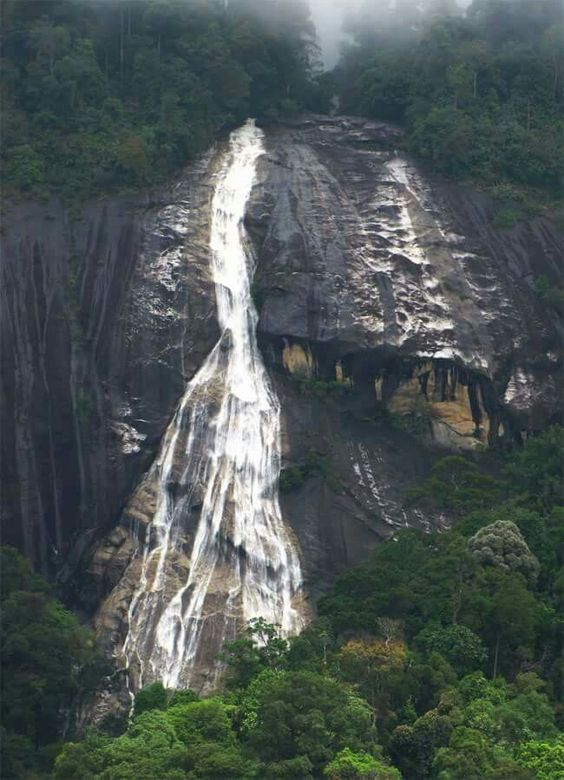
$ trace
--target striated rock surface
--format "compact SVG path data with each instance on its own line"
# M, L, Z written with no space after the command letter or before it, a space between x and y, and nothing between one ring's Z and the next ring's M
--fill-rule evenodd
M4 542L20 547L45 573L68 577L84 551L100 533L117 522L122 505L150 463L187 379L195 372L216 334L213 289L209 277L207 246L210 156L191 168L171 189L142 198L95 201L79 209L66 208L60 203L14 205L4 215L0 289L2 373L1 425L2 435L1 517ZM92 605L98 602L98 593L91 593Z
M381 124L354 119L333 118L299 123L269 131L269 155L262 160L262 185L256 189L251 216L260 257L261 334L270 341L305 341L316 345L321 374L333 373L332 362L350 361L361 352L383 366L385 357L401 356L416 360L439 360L458 365L493 383L498 400L522 428L541 426L558 413L561 374L563 325L539 300L532 283L542 275L561 286L564 274L563 238L547 220L520 221L512 230L500 232L491 227L492 207L484 196L422 175L413 163L394 152L394 131Z
M512 230L499 232L491 227L492 206L486 197L427 175L395 151L400 133L387 125L358 119L309 117L266 129L266 147L245 220L258 258L253 294L260 312L259 342L282 406L282 514L297 535L308 592L312 601L340 570L363 559L376 544L402 526L441 527L450 520L404 507L404 496L441 453L502 445L559 418L562 393L562 322L538 300L533 281L540 276L564 286L562 238L548 220L520 221ZM44 569L54 566L64 579L81 563L74 602L91 614L106 650L118 654L126 635L130 599L140 575L139 549L158 497L149 470L161 438L186 385L217 339L215 300L209 273L209 206L214 154L187 170L178 185L157 198L89 204L77 219L57 204L13 207L6 222L2 288L2 514L5 541L19 545ZM191 561L178 559L179 578L185 577ZM182 463L174 463L172 474L182 474Z
M284 412L286 466L291 476L312 450L325 456L324 476L319 469L283 496L284 509L299 535L313 594L345 566L360 561L375 543L401 525L439 525L449 518L422 516L401 506L405 492L438 453L495 446L556 421L561 416L563 323L540 302L532 285L542 275L561 287L564 280L563 238L546 219L519 222L512 230L500 232L492 227L493 206L485 196L424 174L397 152L398 130L377 122L337 117L302 119L267 131L267 153L260 162L261 185L256 186L248 217L259 261L255 285L261 312L258 335L276 378Z

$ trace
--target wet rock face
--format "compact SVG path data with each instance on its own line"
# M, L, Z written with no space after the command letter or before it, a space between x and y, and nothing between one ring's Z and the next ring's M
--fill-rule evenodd
M437 454L429 451L424 444L396 425L388 415L381 414L369 398L352 390L319 398L309 385L296 382L294 378L276 373L276 386L283 409L281 504L284 516L295 530L302 553L306 588L312 604L342 570L364 560L375 546L405 526L430 530L448 525L448 518L405 506L406 492L422 478Z
M513 230L500 232L491 227L492 208L485 197L421 174L411 162L396 153L397 131L380 123L340 118L301 121L267 131L268 153L262 160L260 185L256 188L249 218L258 251L261 316L259 327L264 344L271 343L278 354L285 340L306 342L317 355L322 376L332 378L336 360L362 360L362 354L381 353L372 373L392 355L427 360L448 360L490 381L501 404L514 419L517 428L539 428L558 414L562 374L562 324L542 305L533 289L534 280L541 275L562 286L564 269L562 238L545 219L518 223Z
M395 152L399 132L383 124L340 118L312 118L266 130L267 153L259 162L259 177L245 219L256 250L255 298L260 311L259 342L282 407L282 513L298 539L306 588L312 602L340 570L365 558L371 548L403 526L443 527L450 519L404 506L406 492L426 473L433 459L448 451L472 449L546 425L558 415L562 385L562 326L534 295L533 282L539 275L564 286L561 239L547 221L520 222L512 231L496 232L490 225L491 207L485 197L426 176ZM215 296L209 273L209 219L215 156L210 155L182 174L181 183L150 199L97 201L73 216L59 204L17 206L7 216L0 279L2 351L2 514L4 541L21 547L44 571L58 571L70 600L92 615L103 647L118 656L127 631L128 610L140 573L139 546L156 509L156 488L149 469L184 388L218 339ZM103 717L117 700L110 690L97 713ZM179 577L185 577L190 565L188 556L178 561ZM180 462L172 470L172 489L184 470Z
M562 386L562 323L542 306L533 289L534 278L545 276L561 286L564 270L562 238L547 221L519 222L513 230L500 233L491 227L492 208L486 197L426 176L395 151L399 131L380 123L338 118L300 121L267 131L267 154L261 161L259 185L255 188L247 219L257 253L256 297L260 308L259 336L282 402L284 426L284 464L291 488L282 492L283 509L300 539L310 594L314 597L342 569L363 559L373 546L402 526L440 527L449 518L426 516L404 506L405 493L441 453L479 448L545 425L559 415ZM311 452L324 459L322 468L306 467ZM334 383L343 382L344 396Z
M2 346L2 474L2 529L4 542L19 546L46 574L57 570L64 579L97 535L117 522L122 505L150 463L186 381L195 371L216 335L214 297L208 271L209 158L190 168L179 184L150 197L92 202L76 213L58 203L16 205L6 213L2 247L0 306Z

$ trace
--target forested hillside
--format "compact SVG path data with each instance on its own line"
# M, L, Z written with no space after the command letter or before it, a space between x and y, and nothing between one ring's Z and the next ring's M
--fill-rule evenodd
M2 16L3 134L4 193L91 195L111 189L155 184L207 147L220 131L251 115L270 120L306 108L325 111L331 85L340 93L342 111L405 123L410 152L429 160L442 173L471 179L505 201L534 206L560 197L564 170L564 30L560 0L474 0L464 17L455 3L414 2L368 4L348 22L353 41L333 76L319 80L314 74L318 56L307 5L300 0L264 4L240 0L225 5L217 0L113 0L6 0Z
M218 133L252 115L270 120L313 104L314 32L306 5L299 0L262 6L251 0L236 0L226 9L221 1L205 0L8 0L2 6L2 123L3 194L86 196L100 194L110 189L157 184L212 142Z
M412 0L401 0L386 13L380 4L368 4L349 24L353 40L338 69L337 78L344 111L395 121L407 126L409 151L430 161L437 171L471 180L501 198L519 205L526 198L531 206L562 196L564 170L564 31L561 1L557 0L474 0L463 17L455 2L429 2L422 5Z
M440 459L408 500L455 513L460 519L452 530L439 535L405 529L379 548L366 563L344 574L320 603L320 616L304 633L288 642L278 637L276 627L254 620L246 635L225 646L225 691L204 700L191 691L166 691L158 682L138 694L131 723L109 720L80 740L60 746L60 739L73 734L72 708L83 702L108 670L101 663L92 642L15 553L7 548L3 555L3 720L5 731L4 777L127 780L181 780L185 778L328 778L478 780L557 780L564 772L564 556L564 528L561 468L564 451L564 430L554 427L496 466L497 478L486 473L493 465L456 457Z
M564 32L561 0L472 0L464 13L454 0L370 0L348 16L349 43L336 70L320 76L315 31L303 0L6 0L2 9L2 198L8 206L1 271L3 459L3 532L16 547L0 546L0 780L564 780L564 438L560 402L564 300L559 227L550 219L561 209L564 178ZM198 674L161 684L194 637L202 644ZM202 154L250 116L256 117L213 154ZM285 615L296 612L285 633L276 625L253 615ZM328 117L331 96L343 114ZM47 574L47 584L21 551Z

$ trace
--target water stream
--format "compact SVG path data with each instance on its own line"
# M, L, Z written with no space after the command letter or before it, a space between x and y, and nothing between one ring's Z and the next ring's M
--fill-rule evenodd
M263 153L262 132L250 121L231 134L229 148L218 171L212 205L210 242L212 275L215 283L220 339L188 386L165 436L149 477L156 486L156 508L144 542L140 579L129 608L129 629L123 648L134 689L158 679L171 688L193 685L199 669L212 666L224 640L254 616L279 624L284 635L298 631L303 621L297 607L302 579L297 545L282 520L278 498L278 481L280 469L280 407L262 361L256 338L257 316L250 293L254 261L243 223L245 208L255 179L256 161Z

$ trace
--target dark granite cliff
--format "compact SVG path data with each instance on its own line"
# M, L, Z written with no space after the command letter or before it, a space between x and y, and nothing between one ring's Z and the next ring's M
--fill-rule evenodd
M336 118L307 120L268 130L266 150L248 217L259 261L255 284L260 307L259 338L276 380L284 411L286 465L299 468L309 450L325 454L325 475L316 472L300 487L282 495L284 510L299 536L313 593L340 569L365 557L367 549L401 525L437 525L449 518L424 517L402 507L402 496L427 468L437 452L503 446L558 419L561 414L563 323L541 303L532 286L540 275L561 286L564 278L563 239L547 220L519 221L512 230L500 232L492 227L493 206L485 196L422 174L414 164L396 153L397 131L376 122ZM322 401L315 381L344 383L344 393L327 392Z
M499 446L558 419L562 385L562 323L537 299L532 282L540 275L562 285L564 273L561 237L547 220L522 221L503 233L491 227L492 206L484 196L426 176L394 151L398 131L382 124L339 118L311 118L266 130L266 150L246 218L257 255L255 295L260 310L259 339L283 409L283 511L299 540L309 592L314 597L339 570L362 559L375 544L403 525L439 526L449 520L402 507L403 496L441 452ZM184 172L178 185L151 198L91 203L73 217L60 204L15 206L6 215L2 268L2 517L4 541L20 546L40 567L76 584L73 600L90 614L103 602L94 622L109 651L121 642L136 570L128 566L139 544L133 529L148 521L154 497L143 478L184 386L217 339L214 296L208 273L208 210L215 157L213 153Z
M66 576L95 537L118 521L120 508L150 462L184 385L215 338L213 287L209 285L206 224L209 195L208 158L189 170L180 184L151 198L101 200L72 210L54 201L45 205L24 203L8 209L4 217L0 291L2 374L1 430L2 444L1 508L3 541L20 547L44 573Z
M563 324L539 301L532 283L542 275L561 286L564 272L562 237L547 220L519 221L512 230L498 232L491 226L492 206L484 196L422 175L413 164L393 151L394 135L379 123L337 119L269 131L269 154L262 161L262 183L256 190L251 212L260 260L258 281L262 306L260 331L265 341L279 347L283 342L311 344L319 373L334 379L334 362L344 360L355 379L366 374L366 361L371 361L370 378L396 357L414 360L431 360L456 365L493 384L497 401L514 430L543 427L559 409L557 377L561 377Z

